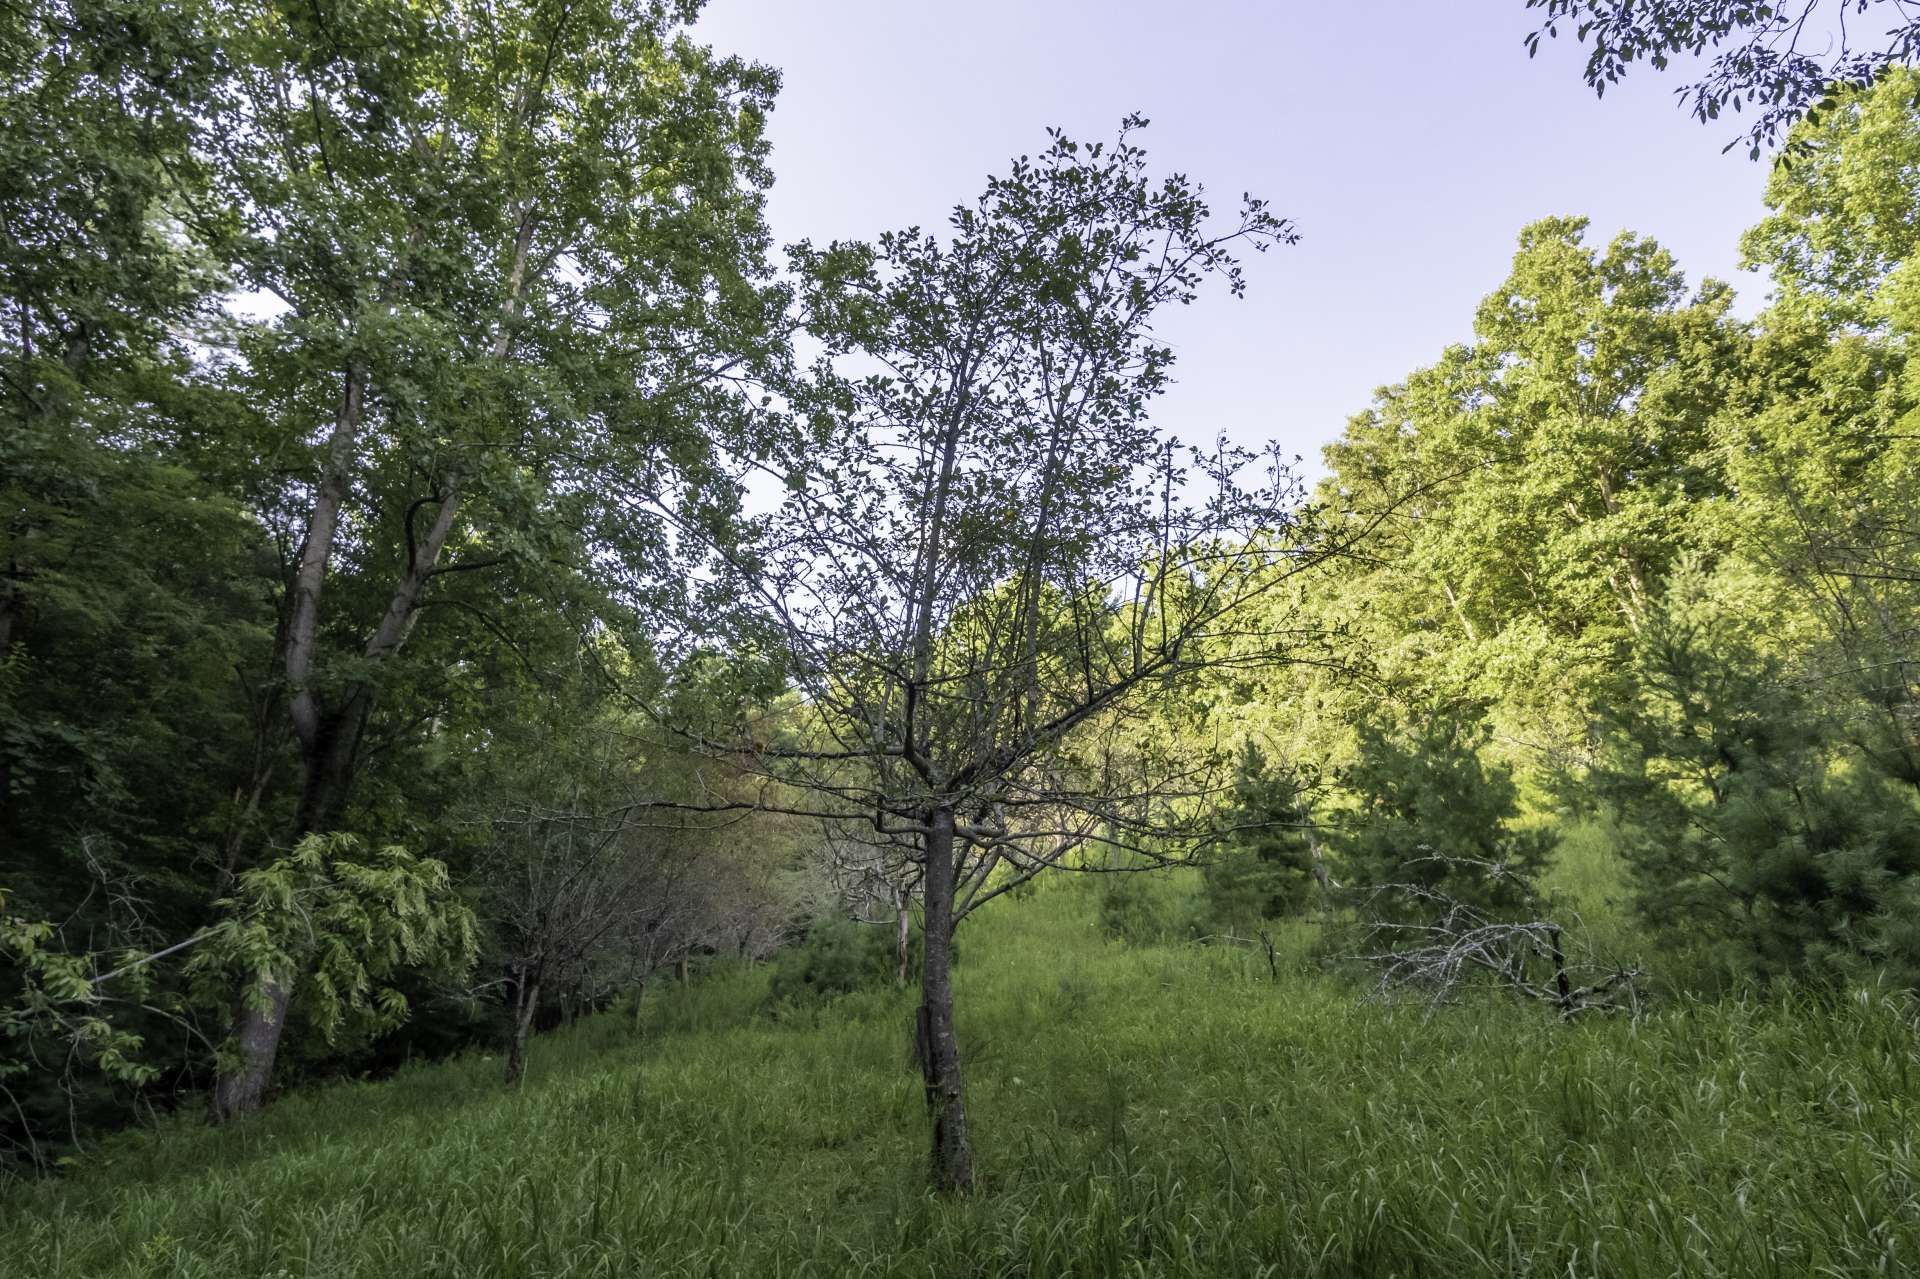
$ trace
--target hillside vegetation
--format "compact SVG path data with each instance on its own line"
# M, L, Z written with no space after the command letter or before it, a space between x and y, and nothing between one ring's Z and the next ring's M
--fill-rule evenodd
M1166 416L1184 307L1228 305L1316 248L1279 205L1243 185L1238 143L1190 177L1138 112L1093 135L1047 127L991 173L865 240L769 222L780 72L705 43L698 0L48 0L0 18L0 726L0 1278L48 1275L1844 1275L1916 1269L1912 1101L1920 972L1920 77L1920 24L1864 63L1717 70L1711 105L1773 83L1758 142L1794 121L1739 249L1750 305L1647 235L1546 208L1448 344L1323 431L1318 472L1277 439L1287 382L1245 419ZM1578 22L1594 84L1703 41L1786 36L1770 6L1530 0L1544 29Z
M543 1043L521 1091L501 1091L495 1062L482 1054L293 1094L250 1124L212 1130L190 1115L105 1144L62 1179L14 1186L0 1206L0 1253L17 1276L771 1275L1451 1275L1459 1273L1780 1276L1894 1273L1920 1249L1920 1158L1913 1145L1915 1028L1888 997L1665 1000L1641 1018L1560 1024L1539 1009L1500 999L1439 1012L1367 1002L1308 958L1313 924L1289 929L1277 983L1255 950L1176 943L1126 948L1099 935L1097 882L1069 881L984 916L956 973L976 1123L980 1193L958 1202L925 1191L922 1089L906 1045L912 997L889 986L771 1015L767 967L731 968L649 996L637 1024L623 1011L588 1019Z

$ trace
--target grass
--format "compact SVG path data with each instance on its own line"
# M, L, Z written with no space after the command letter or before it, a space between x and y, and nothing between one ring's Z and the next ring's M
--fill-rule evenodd
M982 1188L971 1200L945 1203L922 1192L925 1121L906 1046L911 997L886 989L773 1019L764 1013L765 970L731 970L650 1001L637 1025L616 1013L536 1041L527 1086L507 1094L484 1055L289 1095L254 1123L213 1131L183 1119L102 1145L69 1177L0 1190L0 1273L10 1276L310 1276L1453 1275L1790 1276L1910 1273L1920 1264L1915 1025L1890 997L1667 1000L1642 1020L1563 1026L1506 1001L1439 1014L1370 1005L1296 956L1270 981L1264 956L1233 948L1113 946L1097 935L1095 894L1067 883L995 908L968 926L958 992Z

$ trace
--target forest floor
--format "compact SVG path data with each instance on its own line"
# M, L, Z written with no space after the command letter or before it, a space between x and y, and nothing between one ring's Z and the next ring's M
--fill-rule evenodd
M1191 944L1124 947L1099 935L1097 889L1070 881L988 909L963 932L958 997L980 1188L970 1200L946 1203L924 1192L926 1121L906 1041L913 996L889 989L769 1016L766 969L729 969L649 998L638 1020L613 1012L535 1041L525 1087L503 1090L498 1059L479 1052L386 1079L294 1091L252 1122L212 1131L188 1114L96 1145L61 1179L0 1187L0 1275L21 1279L61 1276L527 1276L1422 1275L1791 1276L1912 1273L1920 1268L1920 1079L1912 1019L1892 998L1659 999L1642 1018L1560 1025L1542 1010L1498 999L1436 1012L1371 1003L1309 962L1307 929L1289 936L1276 980L1260 952Z

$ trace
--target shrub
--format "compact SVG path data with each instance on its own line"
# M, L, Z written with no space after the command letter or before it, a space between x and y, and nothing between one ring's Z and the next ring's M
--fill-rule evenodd
M1199 906L1203 928L1253 931L1266 921L1302 914L1313 900L1315 869L1311 832L1301 779L1270 766L1256 746L1249 744L1238 770L1233 804L1222 815L1227 834L1223 851L1203 868L1204 897Z
M1489 732L1483 719L1455 708L1438 708L1399 728L1375 720L1358 724L1358 757L1341 777L1357 808L1334 835L1345 873L1356 890L1392 883L1435 890L1458 902L1497 913L1522 907L1525 894L1521 886L1543 870L1556 841L1548 831L1514 829L1519 794L1508 769L1486 763L1479 754ZM1485 874L1486 867L1500 867L1514 874Z
M1146 871L1101 875L1099 921L1103 935L1130 945L1151 945L1181 937L1188 931L1182 911L1166 890L1163 876Z
M893 984L897 975L896 935L890 922L884 926L838 918L813 926L802 941L784 949L775 956L769 996L776 1002L799 1003L825 1000L849 993ZM909 980L917 980L922 956L922 932L916 920L909 941ZM961 951L956 940L952 955L957 964Z

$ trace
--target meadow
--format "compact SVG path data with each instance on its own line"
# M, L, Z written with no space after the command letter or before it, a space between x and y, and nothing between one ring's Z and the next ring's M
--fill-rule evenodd
M0 1189L0 1273L11 1276L684 1276L917 1275L1442 1276L1467 1274L1803 1276L1910 1273L1920 1255L1914 1018L1905 1004L1875 993L1657 998L1642 1016L1569 1024L1500 997L1444 1010L1377 1003L1312 959L1310 924L1287 933L1277 979L1258 950L1177 942L1126 946L1101 936L1099 885L1068 879L986 912L965 931L958 996L982 1187L971 1199L948 1202L925 1192L925 1116L906 1041L913 993L875 989L812 1007L768 1010L768 968L727 967L536 1041L525 1087L507 1092L491 1053L291 1093L251 1121L216 1130L185 1114L95 1145L64 1176Z

